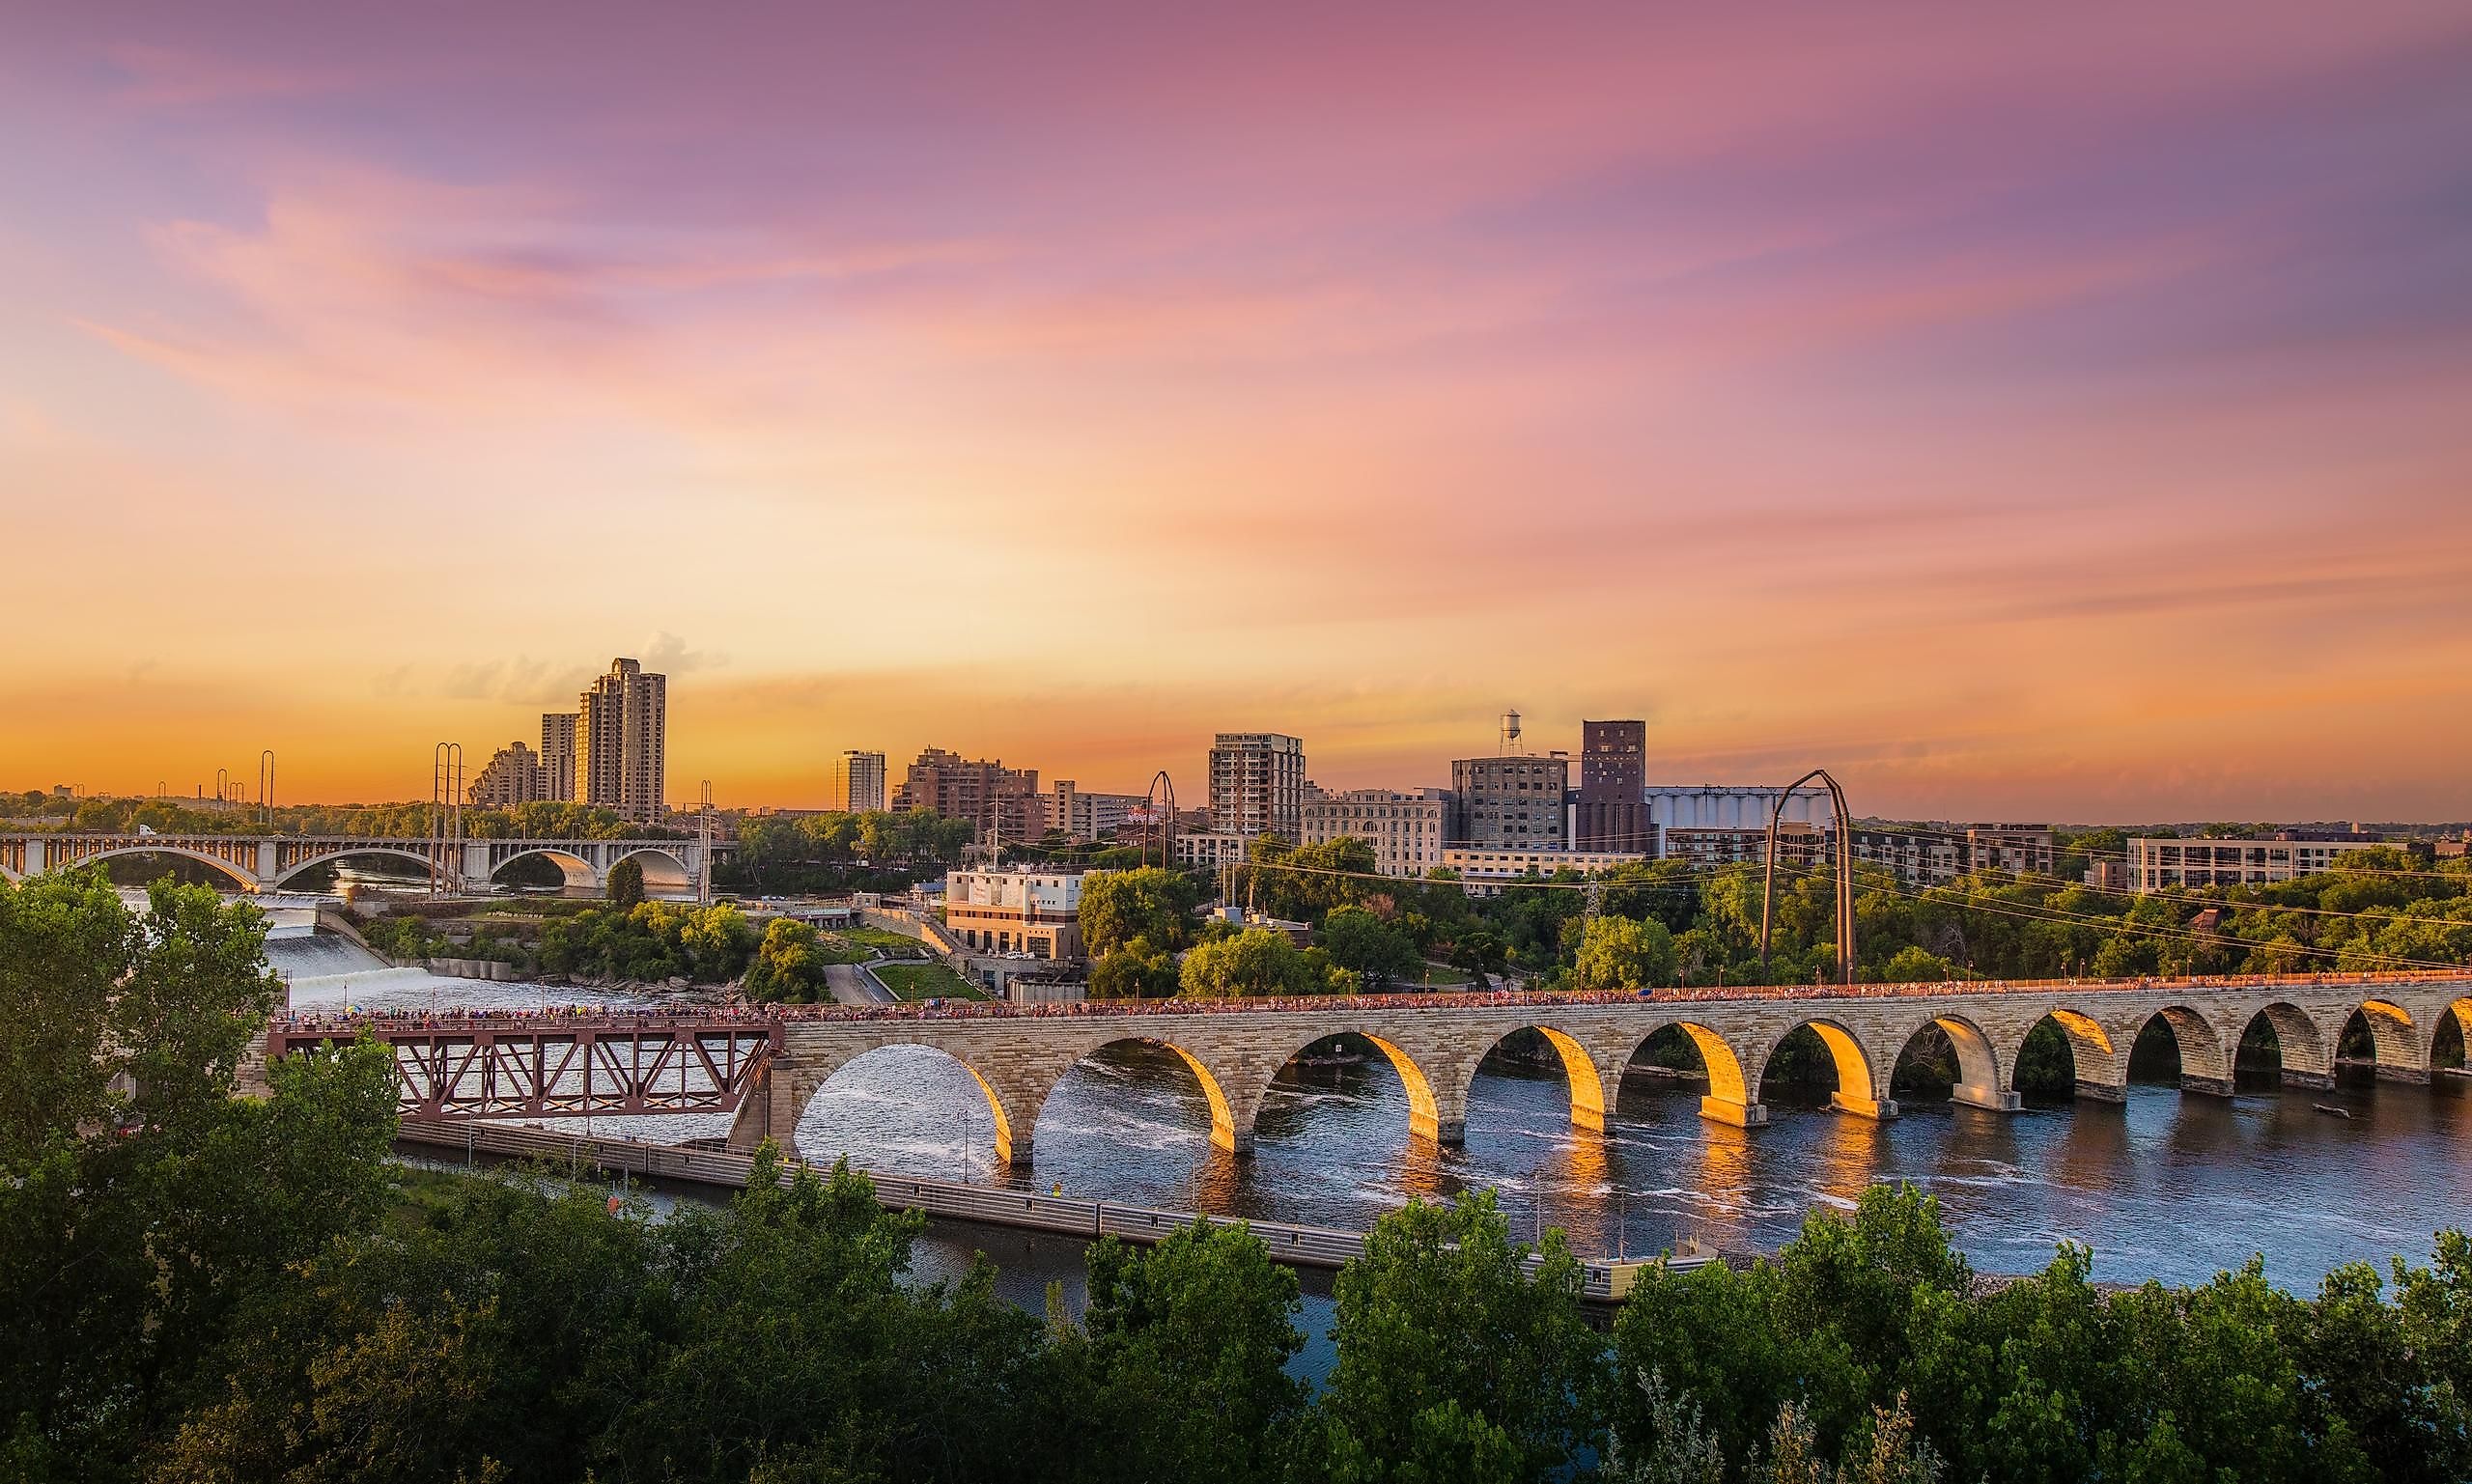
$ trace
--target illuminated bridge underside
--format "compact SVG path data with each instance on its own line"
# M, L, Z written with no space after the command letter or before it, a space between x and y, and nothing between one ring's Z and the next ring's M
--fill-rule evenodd
M650 876L682 879L689 888L700 883L706 864L701 841L669 839L559 840L522 839L435 840L416 837L283 836L70 833L0 834L0 876L14 881L123 856L148 854L180 856L212 867L246 891L279 890L315 868L352 858L385 859L425 872L435 871L451 890L477 887L517 859L535 857L556 864L571 886L604 889L611 870L624 860L635 858ZM727 854L727 842L715 842L715 854Z
M768 1136L787 1141L824 1081L863 1053L893 1045L926 1046L950 1055L969 1071L988 1106L999 1158L1027 1161L1039 1113L1053 1089L1075 1065L1110 1045L1142 1041L1170 1049L1199 1081L1220 1149L1250 1151L1258 1113L1276 1077L1308 1047L1341 1033L1365 1037L1400 1077L1410 1102L1410 1136L1452 1144L1464 1139L1471 1085L1485 1055L1516 1031L1539 1031L1566 1075L1574 1126L1600 1131L1615 1107L1625 1072L1651 1037L1671 1028L1695 1049L1708 1075L1703 1117L1748 1127L1769 1121L1760 1091L1772 1055L1788 1035L1809 1026L1824 1046L1835 1109L1853 1116L1896 1117L1891 1082L1901 1052L1928 1030L1946 1035L1957 1053L1956 1102L1991 1116L2016 1107L2015 1065L2028 1033L2048 1019L2069 1044L2079 1097L2117 1102L2125 1096L2129 1051L2151 1022L2167 1023L2178 1048L2184 1090L2228 1095L2236 1047L2254 1021L2274 1027L2286 1082L2325 1086L2346 1023L2357 1012L2371 1024L2381 1078L2428 1082L2433 1048L2448 1019L2472 1022L2472 975L2222 984L2060 984L1940 994L1938 987L1865 987L1862 994L1759 991L1708 999L1424 1003L1406 996L1188 1012L939 1018L928 1014L799 1019L765 1027L770 1052L703 1053L702 1044L587 1056L563 1045L580 1039L572 1022L544 1022L541 1046L487 1053L445 1033L402 1056L408 1103L447 1117L494 1112L737 1110L729 1137L743 1151ZM673 1031L612 1028L598 1034L667 1043ZM521 1044L511 1024L494 1039Z
M739 1022L658 1026L578 1025L570 1022L486 1030L370 1027L395 1053L401 1114L428 1120L691 1112L731 1113L740 1109L779 1042L775 1026ZM267 1056L277 1057L329 1039L328 1035L274 1033L268 1036Z

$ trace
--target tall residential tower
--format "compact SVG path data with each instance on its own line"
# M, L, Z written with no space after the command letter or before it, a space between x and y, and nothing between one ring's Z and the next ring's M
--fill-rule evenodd
M884 811L886 806L886 755L880 751L853 750L844 751L841 760L843 781L844 808L853 813Z
M576 798L577 714L545 714L542 717L542 742L538 764L540 798L551 801L574 801Z
M665 722L665 676L644 673L636 660L621 658L580 696L577 721L576 777L579 802L610 809L629 820L658 823L664 811Z
M1210 803L1215 829L1245 836L1274 833L1292 843L1300 840L1306 779L1306 762L1301 739L1283 734L1220 733L1210 752Z

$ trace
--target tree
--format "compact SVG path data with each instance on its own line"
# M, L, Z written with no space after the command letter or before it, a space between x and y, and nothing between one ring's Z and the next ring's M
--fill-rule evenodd
M1106 999L1171 997L1179 989L1178 964L1172 955L1155 949L1147 938L1138 938L1091 963L1088 991L1092 997Z
M921 1216L883 1211L870 1182L842 1163L825 1177L805 1168L787 1176L777 1147L761 1146L746 1190L724 1211L681 1208L660 1227L658 1265L665 1274L661 1341L623 1387L612 1386L603 1446L606 1476L735 1484L752 1478L1002 1479L1067 1440L1026 1437L1021 1402L1042 1386L1038 1324L995 1294L995 1270L981 1257L956 1284L904 1283Z
M1421 957L1409 931L1398 925L1385 921L1363 907L1344 906L1332 909L1324 919L1320 942L1334 965L1377 984L1413 975L1421 965Z
M1088 1250L1089 1299L1082 1330L1060 1331L1056 1363L1078 1382L1069 1392L1082 1404L1068 1425L1101 1455L1091 1472L1110 1478L1267 1480L1278 1476L1292 1444L1291 1432L1304 1413L1305 1387L1284 1371L1305 1339L1294 1324L1299 1305L1297 1274L1273 1262L1263 1242L1243 1227L1222 1228L1198 1219L1145 1253L1110 1237Z
M613 908L622 911L631 910L645 900L643 870L639 861L632 857L621 861L610 870L607 880L606 895Z
M289 1057L267 1068L270 1098L235 1098L242 1053L281 994L264 960L265 918L247 904L223 905L210 889L156 883L143 914L132 914L98 873L82 872L0 886L0 1420L17 1435L0 1444L13 1469L36 1476L122 1479L192 1393L238 1311L339 1237L373 1224L383 1191L381 1169L395 1129L393 1057L375 1045Z
M1899 949L1880 969L1879 977L1882 982L1896 984L1939 983L1966 976L1949 960L1911 943Z
M1312 975L1304 958L1284 933L1255 927L1200 944L1186 953L1179 977L1181 994L1192 997L1239 997L1312 994L1326 987Z
M1318 923L1333 907L1358 902L1379 889L1372 881L1378 871L1378 859L1370 843L1351 836L1294 847L1277 835L1264 834L1248 843L1249 882L1263 910L1284 919Z
M827 991L826 960L818 931L810 924L783 916L769 923L744 978L744 990L748 999L803 1004L817 1001Z
M1142 938L1157 952L1173 952L1192 941L1193 915L1201 896L1192 878L1182 872L1151 867L1120 872L1095 873L1084 877L1079 911L1079 923L1086 953L1101 958Z
M1662 921L1603 915L1587 920L1578 950L1575 970L1581 985L1589 989L1639 990L1674 982L1677 960L1672 935Z
M1566 1467L1596 1432L1587 1400L1600 1391L1600 1346L1579 1311L1580 1267L1558 1231L1547 1232L1536 1272L1522 1270L1529 1248L1515 1244L1491 1191L1464 1194L1447 1207L1417 1200L1380 1219L1366 1239L1364 1255L1342 1271L1335 1283L1337 1360L1324 1398L1324 1444L1334 1475L1371 1479L1537 1477ZM1459 1469L1440 1474L1425 1471L1442 1439L1451 1439Z

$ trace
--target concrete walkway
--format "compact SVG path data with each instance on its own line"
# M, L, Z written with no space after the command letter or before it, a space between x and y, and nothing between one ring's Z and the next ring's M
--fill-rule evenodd
M827 986L837 1004L861 1006L897 1003L895 999L882 989L872 977L857 966L835 964L826 966Z

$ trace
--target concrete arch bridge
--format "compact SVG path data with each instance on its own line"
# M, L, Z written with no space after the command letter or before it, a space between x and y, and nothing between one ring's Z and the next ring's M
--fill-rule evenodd
M14 881L121 856L159 854L199 861L221 872L242 891L278 891L314 868L351 858L390 859L427 870L440 866L454 890L484 887L497 872L520 859L539 857L557 865L571 887L604 890L611 871L624 860L637 859L649 882L690 890L699 886L708 868L702 841L691 839L472 839L442 841L419 837L66 833L0 834L0 876ZM715 855L726 854L727 844L716 841Z
M1515 1031L1536 1030L1559 1055L1567 1079L1573 1124L1602 1132L1629 1066L1652 1037L1672 1026L1696 1048L1709 1078L1701 1115L1739 1126L1766 1123L1760 1089L1772 1055L1790 1033L1809 1026L1826 1047L1835 1079L1832 1106L1852 1117L1896 1117L1890 1083L1904 1050L1935 1026L1956 1050L1955 1102L1998 1113L2017 1109L2016 1062L2029 1031L2050 1019L2067 1038L2080 1098L2123 1101L2131 1048L2151 1021L2171 1026L2185 1091L2230 1096L2236 1050L2254 1021L2273 1027L2287 1083L2330 1086L2336 1047L2355 1015L2369 1025L2380 1078L2429 1082L2438 1035L2448 1017L2472 1035L2472 971L2458 976L2303 977L2184 983L2112 982L2024 986L1863 986L1859 991L1741 990L1673 998L1373 996L1181 1008L1173 1001L1042 1015L982 1006L958 1012L813 1011L783 1020L779 1050L751 1080L733 1120L732 1146L747 1150L766 1135L787 1142L807 1104L834 1072L871 1050L897 1044L933 1047L970 1071L990 1106L999 1159L1027 1161L1039 1110L1068 1070L1106 1046L1136 1040L1167 1047L1194 1072L1211 1110L1214 1143L1240 1155L1251 1151L1256 1118L1274 1078L1300 1053L1335 1034L1367 1038L1396 1069L1411 1103L1413 1134L1447 1144L1463 1141L1471 1084L1484 1056Z

